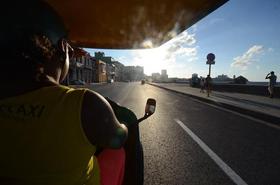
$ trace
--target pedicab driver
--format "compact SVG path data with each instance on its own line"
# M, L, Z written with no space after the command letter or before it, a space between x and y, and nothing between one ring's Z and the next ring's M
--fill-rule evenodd
M1 55L0 80L1 84L0 101L0 184L26 184L31 185L35 184L54 185L87 184L100 184L98 163L93 156L97 145L106 148L120 149L126 140L128 131L126 126L117 120L109 103L101 95L86 89L72 89L59 84L65 77L68 71L69 63L69 55L72 50L66 39L66 30L58 15L45 3L41 1L19 1L13 2L9 1L1 5L1 26L0 35ZM123 175L124 161L123 157L124 153L123 149L114 150L112 160L116 157L118 162L114 167L114 173L110 178L117 175L115 184L121 184Z

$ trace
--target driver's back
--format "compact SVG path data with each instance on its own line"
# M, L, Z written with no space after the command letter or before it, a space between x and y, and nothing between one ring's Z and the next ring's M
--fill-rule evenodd
M98 177L98 171L93 170L95 161L92 156L95 151L95 147L89 143L82 129L80 116L83 96L85 89L76 90L61 86L50 86L41 88L25 94L0 100L0 144L1 148L0 157L0 184L26 184L30 185L35 184L69 185L70 184L87 184L88 180L93 181L93 176ZM93 183L98 185L98 182Z

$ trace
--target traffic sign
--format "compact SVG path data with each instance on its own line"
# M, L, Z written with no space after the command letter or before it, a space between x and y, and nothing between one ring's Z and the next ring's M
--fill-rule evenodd
M206 64L210 64L211 65L215 64L215 55L213 53L210 53L207 55L207 59Z
M215 61L210 61L208 60L207 59L206 64L211 64L211 65L215 64Z
M207 60L210 61L214 61L215 59L215 55L213 53L209 53L207 56Z
M211 65L215 64L215 55L213 53L209 53L206 58L207 58L206 64L210 65L209 66L209 77L211 74Z

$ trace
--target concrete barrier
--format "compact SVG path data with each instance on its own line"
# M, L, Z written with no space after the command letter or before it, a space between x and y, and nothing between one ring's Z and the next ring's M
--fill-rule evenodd
M268 87L269 86L257 85L237 84L214 84L213 83L212 88L214 91L227 92L232 92L241 93L258 95L265 96L269 96ZM276 86L274 90L274 96L280 98L280 86Z

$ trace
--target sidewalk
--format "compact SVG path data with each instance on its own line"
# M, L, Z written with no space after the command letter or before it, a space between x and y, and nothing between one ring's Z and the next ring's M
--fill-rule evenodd
M207 97L207 93L200 93L200 89L191 87L187 84L165 83L149 83L152 85L179 93L187 95L205 102L218 105L235 111L244 114L275 124L280 125L280 98L274 98L272 99L268 97L254 95L237 93L219 92L213 90L209 97Z

